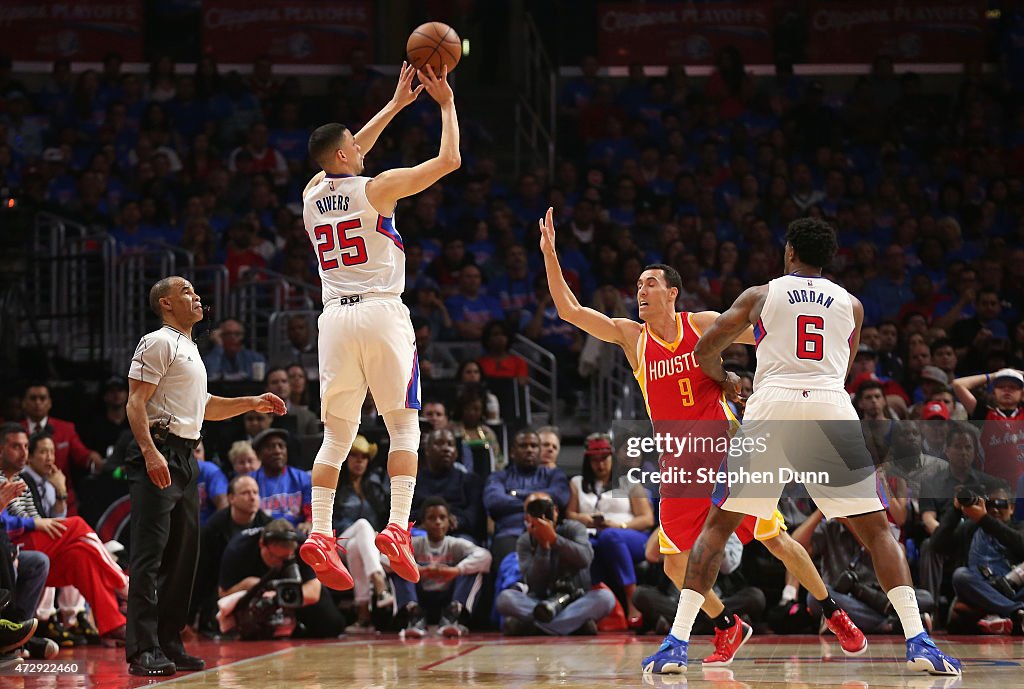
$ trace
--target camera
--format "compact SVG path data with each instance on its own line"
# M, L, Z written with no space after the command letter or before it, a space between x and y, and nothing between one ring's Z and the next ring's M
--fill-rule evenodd
M266 640L290 636L296 625L295 609L302 607L303 602L302 583L297 563L292 559L279 568L273 569L264 574L259 583L247 592L235 607L235 616L240 638L244 640Z
M980 500L981 496L973 488L966 486L959 488L956 496L957 500L962 507L967 507L975 505Z
M303 606L302 581L297 562L293 560L284 565L279 571L279 577L267 582L267 586L275 591L277 602L283 608L299 608Z
M836 579L832 587L835 592L851 596L881 614L888 615L891 607L891 603L886 594L878 587L868 583L860 582L859 577L854 570L844 570Z
M1011 600L1016 598L1017 591L1024 586L1024 563L1018 563L1004 576L997 575L992 571L990 567L983 565L978 566L978 571L984 579L1000 593Z
M570 604L584 595L584 591L574 585L573 581L566 579L559 579L552 588L552 595L536 604L533 613L534 619L542 623L550 622Z
M537 518L544 518L554 522L554 504L550 499L542 498L530 502L526 507L526 513L532 517Z

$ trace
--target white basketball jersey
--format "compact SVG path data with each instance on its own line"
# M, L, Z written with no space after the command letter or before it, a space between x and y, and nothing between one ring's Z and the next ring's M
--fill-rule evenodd
M754 382L755 390L763 386L810 390L843 390L850 358L850 343L855 326L851 296L844 288L823 277L810 277L793 274L771 280L759 322L754 326L757 366Z
M303 198L303 218L305 228L316 253L322 285L322 298L324 303L334 298L365 293L376 293L401 295L405 286L405 257L403 241L394 226L394 218L381 216L366 199L365 188L371 178L342 175L327 175L320 183L312 187Z

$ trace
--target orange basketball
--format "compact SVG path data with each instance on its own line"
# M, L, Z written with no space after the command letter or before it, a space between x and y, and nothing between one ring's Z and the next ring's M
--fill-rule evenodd
M455 30L442 22L428 22L418 27L410 36L407 42L407 55L409 63L417 69L423 69L429 64L437 76L441 74L443 65L447 65L449 73L453 70L458 63L462 53L462 42Z

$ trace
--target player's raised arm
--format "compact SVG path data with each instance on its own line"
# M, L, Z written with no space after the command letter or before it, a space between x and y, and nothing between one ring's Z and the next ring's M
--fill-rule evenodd
M384 129L401 110L415 101L424 87L423 83L413 89L412 82L416 72L415 68L404 61L393 98L354 135L355 142L360 148L364 156L368 154Z
M458 169L462 163L459 148L459 130L453 92L447 81L447 66L440 76L436 76L428 64L425 72L419 71L418 75L424 89L438 102L441 111L442 131L439 152L437 156L414 167L388 170L366 184L367 199L382 215L389 216L398 200L421 192L446 175Z
M553 209L549 207L544 218L539 221L541 235L540 246L544 260L549 289L560 318L572 324L598 339L625 347L626 343L625 330L628 328L639 333L640 325L627 319L613 319L598 311L582 306L572 292L564 278L555 250L555 232L553 224Z
M728 310L723 313L703 332L694 349L694 353L701 370L709 377L719 383L725 383L728 376L722 365L721 353L747 330L758 314L767 294L767 285L747 288Z

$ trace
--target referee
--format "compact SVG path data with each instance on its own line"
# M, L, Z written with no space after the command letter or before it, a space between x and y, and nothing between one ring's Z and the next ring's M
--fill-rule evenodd
M130 364L127 415L135 440L126 458L131 498L131 562L126 637L126 653L130 674L145 676L171 675L180 670L202 670L206 662L186 653L180 634L185 625L198 555L199 536L197 479L199 471L192 452L199 441L203 419L222 420L253 410L285 414L285 402L270 392L257 397L225 398L208 395L206 369L191 335L193 326L204 318L201 300L187 279L169 276L154 284L149 294L150 308L163 320L161 328L142 337Z

